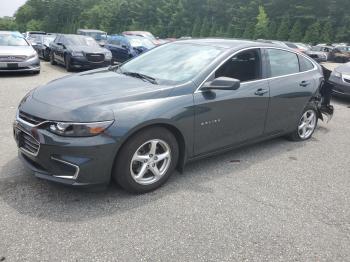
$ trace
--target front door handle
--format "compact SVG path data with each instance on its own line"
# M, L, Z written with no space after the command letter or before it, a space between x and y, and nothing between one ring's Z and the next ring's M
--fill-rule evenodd
M306 87L310 85L311 83L308 81L302 81L299 85L302 87Z
M263 89L262 88L258 89L255 93L255 95L262 96L270 91L266 90L268 89Z

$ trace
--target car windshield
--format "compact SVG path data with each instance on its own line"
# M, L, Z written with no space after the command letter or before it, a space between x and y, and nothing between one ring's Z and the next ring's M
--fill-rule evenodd
M0 46L27 46L29 45L26 40L22 37L20 37L14 34L0 34Z
M93 38L98 41L102 40L106 40L107 39L107 35L105 33L95 32L89 32L85 34Z
M43 43L48 46L49 44L55 40L56 36L55 35L51 35L49 36L45 36L43 39Z
M211 46L196 45L196 44L173 43L152 49L151 51L147 52L140 56L133 59L121 66L120 73L131 72L146 75L155 79L158 83L169 84L178 84L183 83L192 79L213 61L223 50L222 48Z
M152 40L155 40L156 39L153 34L152 34L148 32L147 32L142 35L145 35L143 36Z
M141 37L139 38L129 38L130 43L132 47L147 47L145 48L150 49L156 46L149 40L145 38L141 38Z
M68 45L79 46L88 46L97 47L99 46L93 38L84 36L75 35L73 36L68 36L67 39L67 43Z

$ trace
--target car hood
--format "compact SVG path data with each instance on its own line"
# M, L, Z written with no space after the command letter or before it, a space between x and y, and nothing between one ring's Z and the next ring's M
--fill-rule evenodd
M327 55L327 53L326 52L318 51L307 51L304 53L309 54L323 55Z
M0 51L0 56L14 55L29 56L36 52L35 51L32 47L33 46L1 46Z
M345 64L344 64L336 68L335 71L340 72L338 73L349 74L350 76L350 62Z
M92 47L94 46L68 46L68 50L69 49L74 52L94 53L106 53L109 51L106 49L98 46Z
M49 120L85 122L109 120L114 119L114 112L118 109L118 105L127 103L155 99L167 96L173 87L152 84L139 79L124 75L105 69L99 69L69 76L51 82L44 86L36 88L20 105L20 110L38 117Z

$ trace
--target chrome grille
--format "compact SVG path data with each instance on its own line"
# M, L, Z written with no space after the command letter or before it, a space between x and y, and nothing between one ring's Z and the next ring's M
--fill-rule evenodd
M104 62L104 54L86 54L86 57L89 62L98 63Z
M23 62L27 60L27 56L12 55L8 55L6 56L2 55L1 57L0 55L0 62Z
M29 114L22 112L24 111L19 111L19 115L18 115L20 119L24 120L24 121L29 123L33 125L37 125L45 121L44 119L33 116Z
M32 136L27 134L28 133L20 132L20 148L21 148L35 155L36 154L38 153L40 145Z
M350 79L344 78L343 80L348 83L350 83Z
M40 143L29 133L25 131L21 128L19 127L15 127L14 130L14 136L18 146L22 152L32 155L36 156L38 154L40 147Z

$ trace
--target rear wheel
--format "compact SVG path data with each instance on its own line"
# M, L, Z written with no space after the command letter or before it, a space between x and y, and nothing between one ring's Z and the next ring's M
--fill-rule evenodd
M173 172L177 164L179 153L177 141L173 134L164 128L159 127L155 127L141 131L129 139L122 148L118 155L113 173L113 177L119 185L129 192L134 193L145 193L153 190L159 187L166 182Z
M318 115L316 110L314 106L308 105L303 112L296 129L289 137L291 140L296 141L303 141L307 140L311 138L317 126L318 120Z

